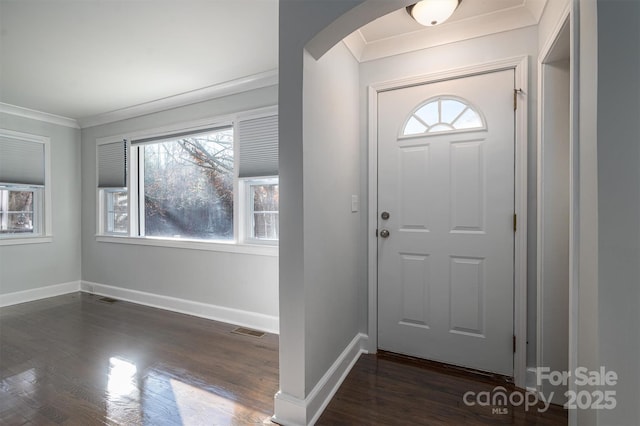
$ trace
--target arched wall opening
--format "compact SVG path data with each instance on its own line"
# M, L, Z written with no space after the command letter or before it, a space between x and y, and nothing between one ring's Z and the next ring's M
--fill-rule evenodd
M359 63L340 40L372 20L408 5L411 1L383 2L378 1L326 2L283 0L280 4L280 86L279 90L281 187L280 289L280 391L276 396L275 420L284 424L309 424L317 418L360 353L373 350L369 334L368 277L371 272L368 256L368 166L367 123L370 112L367 87L375 83L426 74L525 55L536 58L539 44L537 28L521 29L507 35L492 35L468 42L452 43L394 57ZM535 209L535 174L529 192L530 208ZM530 160L535 161L535 142L528 147ZM535 108L529 108L528 121L535 122ZM530 126L529 141L535 141L535 126ZM536 71L530 67L530 82L536 82ZM531 275L527 280L535 283L535 257ZM535 97L535 87L529 87L530 99ZM536 171L535 162L529 164L529 170ZM535 235L535 227L528 233Z
M328 2L284 0L280 2L279 87L280 144L279 148L281 197L280 220L283 225L280 237L279 293L280 303L280 389L275 398L275 421L284 424L310 424L322 411L359 354L367 350L366 327L366 246L362 237L363 223L353 196L361 194L360 168L360 123L359 72L357 62L339 41L365 24L411 2L350 1Z

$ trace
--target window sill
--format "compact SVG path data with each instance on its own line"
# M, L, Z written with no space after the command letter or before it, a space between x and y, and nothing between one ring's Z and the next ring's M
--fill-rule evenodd
M210 242L191 240L181 240L140 237L101 235L96 235L97 242L126 244L172 248L213 251L220 252L246 254L277 257L279 253L278 245L239 244L234 242Z
M32 244L50 243L54 241L52 236L35 236L33 237L4 237L0 238L0 246Z

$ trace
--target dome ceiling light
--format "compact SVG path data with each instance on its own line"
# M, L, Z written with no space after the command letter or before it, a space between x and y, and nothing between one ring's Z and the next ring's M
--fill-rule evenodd
M423 26L433 26L441 24L450 18L461 2L463 0L423 0L410 6L407 6L406 9L410 16Z

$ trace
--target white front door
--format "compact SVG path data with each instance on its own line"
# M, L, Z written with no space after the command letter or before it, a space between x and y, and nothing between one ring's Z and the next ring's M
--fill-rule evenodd
M514 69L461 78L382 92L378 96L378 343L380 349L513 377L514 216Z

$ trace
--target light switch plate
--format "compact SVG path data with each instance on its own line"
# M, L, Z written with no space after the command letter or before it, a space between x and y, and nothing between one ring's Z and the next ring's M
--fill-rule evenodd
M359 210L359 199L358 195L352 195L351 198L351 212L358 212Z

